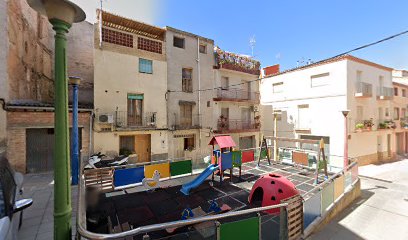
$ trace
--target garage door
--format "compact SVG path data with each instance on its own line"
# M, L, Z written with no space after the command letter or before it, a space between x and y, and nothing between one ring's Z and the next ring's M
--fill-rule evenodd
M54 128L43 128L41 129L26 129L26 169L27 173L34 173L52 171L53 169L54 138ZM82 132L79 128L79 146L81 147Z

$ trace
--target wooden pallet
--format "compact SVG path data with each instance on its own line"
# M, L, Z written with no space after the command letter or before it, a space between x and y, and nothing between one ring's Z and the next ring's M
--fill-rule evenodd
M289 198L286 199L281 201L283 203L288 203L287 210L287 221L288 239L290 240L294 239L298 239L301 237L303 230L303 200L301 196L300 195L296 195L296 196Z
M92 186L97 187L100 192L108 192L113 191L114 187L113 180L113 175L114 169L112 168L105 168L101 169L90 169L84 170L85 183L85 187L88 187Z

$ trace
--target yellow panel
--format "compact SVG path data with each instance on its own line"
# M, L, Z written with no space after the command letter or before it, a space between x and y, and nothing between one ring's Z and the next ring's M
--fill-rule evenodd
M160 173L161 178L166 178L170 177L170 164L168 163L163 163L161 164L145 165L145 177L148 178L152 178L155 170L158 170Z
M344 191L344 175L341 175L341 176L335 179L334 182L334 200L338 199L338 198Z

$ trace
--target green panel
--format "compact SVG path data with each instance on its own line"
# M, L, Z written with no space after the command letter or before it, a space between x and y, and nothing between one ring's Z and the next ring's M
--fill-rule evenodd
M267 150L265 149L264 148L261 152L261 159L263 159L267 158Z
M252 217L254 218L250 218L238 221L222 224L220 227L220 239L223 240L254 240L259 239L259 218L257 217Z
M322 193L322 200L321 198L322 203L321 208L322 214L326 212L327 208L334 202L334 182L329 183L331 184L326 185L323 189L321 195Z
M175 176L185 174L191 173L192 171L192 161L190 160L185 160L183 161L171 162L170 165L170 174L171 176Z
M128 94L128 99L130 99L143 100L144 99L144 95L142 94Z
M242 152L240 151L233 151L232 154L233 167L238 167L242 165Z

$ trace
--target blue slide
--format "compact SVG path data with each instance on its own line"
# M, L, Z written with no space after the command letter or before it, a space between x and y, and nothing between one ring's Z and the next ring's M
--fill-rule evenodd
M189 191L194 188L198 187L204 181L215 171L219 169L218 165L211 164L196 178L192 181L183 185L180 191L185 195L189 195Z

